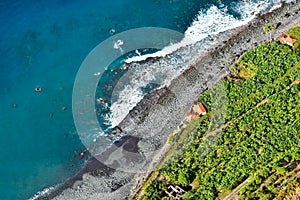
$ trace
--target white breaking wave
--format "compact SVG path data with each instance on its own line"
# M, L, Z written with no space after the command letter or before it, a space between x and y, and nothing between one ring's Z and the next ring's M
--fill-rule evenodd
M240 2L235 5L235 11L241 15L237 18L230 14L226 6L219 8L216 6L212 6L206 10L200 10L197 16L184 33L185 37L179 42L166 47L156 53L133 57L126 60L127 63L131 63L130 73L123 77L115 88L110 109L111 111L109 121L112 127L117 126L136 105L141 101L145 94L143 93L142 88L147 86L150 83L155 83L161 86L167 85L168 86L173 79L177 77L190 66L196 63L197 59L207 53L217 45L221 43L222 38L226 37L226 34L221 34L242 26L247 24L254 19L256 14L264 12L269 12L280 5L280 1L249 1L245 2ZM154 58L156 57L163 57L163 59L159 59L148 62L139 63L139 61L143 61L149 58ZM127 79L127 85L125 88L124 85L125 79ZM210 41L209 38L214 38L214 41Z
M125 62L128 63L143 61L149 58L165 57L166 55L170 54L183 47L193 44L206 38L212 35L216 35L220 33L243 25L255 18L255 14L257 14L262 11L266 11L270 12L277 8L281 6L280 1L268 1L270 2L262 1L249 1L245 2L241 1L236 7L236 11L240 14L242 18L238 19L228 13L227 6L220 9L216 6L211 6L207 11L203 10L200 10L196 18L188 29L184 33L185 37L179 42L168 46L157 52L140 56L136 56L126 59ZM266 9L270 8L270 10Z
M30 200L35 200L39 199L44 196L48 196L46 195L51 194L49 193L53 191L58 187L56 186L52 187L46 188L45 189L41 191L36 193L34 196L29 199Z

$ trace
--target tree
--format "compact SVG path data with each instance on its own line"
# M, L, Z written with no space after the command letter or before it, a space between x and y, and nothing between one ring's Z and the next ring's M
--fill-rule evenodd
M145 189L145 193L147 193L140 199L145 200L157 200L161 199L164 195L164 190L168 189L167 188L167 186L165 182L157 180L155 180Z
M185 170L182 171L181 170L178 176L178 180L177 183L183 186L188 186L189 184L189 175L187 171Z

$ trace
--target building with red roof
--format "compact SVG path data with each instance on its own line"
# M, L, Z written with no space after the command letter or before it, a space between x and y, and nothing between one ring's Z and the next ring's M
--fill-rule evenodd
M283 34L282 33L278 39L281 43L285 44L289 44L288 45L293 47L294 43L298 40L294 37L289 35Z

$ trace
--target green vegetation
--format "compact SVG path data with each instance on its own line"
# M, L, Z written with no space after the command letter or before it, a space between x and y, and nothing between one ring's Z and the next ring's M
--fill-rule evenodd
M268 24L270 25L265 25L263 28L264 32L266 33L270 31L275 29L275 28L274 24Z
M166 183L161 181L155 180L145 189L146 195L145 194L142 198L142 200L151 200L149 199L153 200L158 199L158 200L162 198L164 195L163 196L163 191L167 189L167 187Z
M145 194L141 199L160 199L169 197L164 191L168 184L175 184L183 188L187 191L181 198L186 199L214 199L219 198L230 199L238 196L239 199L281 199L295 192L300 184L300 147L299 142L300 120L300 56L289 46L275 42L262 44L242 55L238 62L230 67L231 75L217 84L214 88L223 88L226 95L226 111L222 110L222 101L211 100L211 90L207 91L199 97L210 109L208 114L194 121L186 127L189 133L185 135L185 141L181 143L171 159L159 171L160 175L165 179L155 180L144 190ZM215 125L211 123L213 115L215 120L224 118L224 123ZM180 134L184 134L187 130L183 130ZM293 36L297 37L293 31ZM299 33L297 28L295 32Z
M300 23L299 25L289 30L287 33L288 34L296 38L298 40L295 43L293 48L294 52L300 54L300 45L299 47L300 43Z
M238 66L235 68L234 69L235 71L233 72L238 78L245 79L245 80L251 78L255 75L257 71L257 67L256 66L249 63L241 62L240 62Z
M288 31L287 30L287 34L292 35L294 37L298 40L300 40L300 27L298 26L297 26L293 28Z

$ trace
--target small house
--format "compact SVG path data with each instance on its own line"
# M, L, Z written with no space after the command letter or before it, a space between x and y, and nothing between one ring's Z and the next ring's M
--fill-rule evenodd
M197 103L197 104L193 106L193 109L194 113L198 114L199 115L205 115L207 111L206 110L202 103L200 102Z
M166 191L165 191L168 195L170 197L176 200L183 199L181 198L183 194L185 194L186 191L179 187L180 186L174 185L176 186L170 185Z
M188 122L189 121L190 121L200 115L205 115L207 113L206 109L202 103L200 102L196 102L191 109L189 113L188 111L185 115L185 116Z
M294 43L298 40L294 37L289 35L283 34L282 33L278 39L281 43L285 44L289 44L288 45L293 47Z

